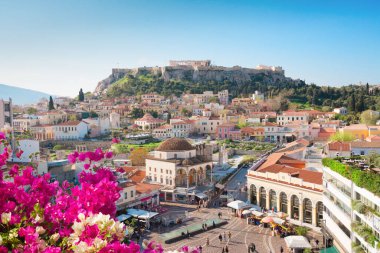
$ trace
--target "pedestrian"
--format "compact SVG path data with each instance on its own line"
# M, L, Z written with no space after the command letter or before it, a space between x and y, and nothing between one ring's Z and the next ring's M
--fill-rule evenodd
M231 239L232 234L230 230L228 233L228 237L230 241Z
M202 246L200 244L198 248L200 253L202 253Z
M205 228L206 232L208 228L207 226L207 223L205 223Z
M190 234L188 230L187 229L187 234L188 238L190 238Z
M206 241L206 245L209 246L210 242L209 243L209 238L207 237Z
M283 247L281 245L280 249L280 253L283 253L284 251Z
M219 238L221 244L222 242L222 235L220 233Z
M226 243L227 239L226 232L223 233L223 238Z
M216 226L215 222L213 220L213 228L217 227Z
M225 253L225 250L223 246L222 251L222 253Z
M226 253L229 253L228 245L226 245L225 250Z
M319 248L319 240L317 238L315 241L317 248Z

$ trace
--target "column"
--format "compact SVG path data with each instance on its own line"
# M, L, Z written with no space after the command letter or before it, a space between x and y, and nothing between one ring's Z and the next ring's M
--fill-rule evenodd
M189 188L189 176L188 175L186 176L187 182L187 188Z
M198 185L198 173L195 169L195 181L197 187Z
M276 192L276 194L277 200L276 198L277 202L276 200L277 204L276 202L277 208L276 207L278 213L280 210L280 194L279 196Z
M313 226L317 226L317 211L316 207L312 207L312 224Z
M259 190L261 188L256 188L256 195L257 201L257 205L261 207L261 201L260 203L261 199L261 198ZM250 194L252 194L251 192Z
M303 207L303 200L301 200L299 206L299 219L302 225L303 221L304 214Z
M268 209L269 211L270 207L270 199L269 192L270 191L266 192L266 209Z
M292 213L291 198L288 198L287 201L287 213L290 218L293 219L292 214Z

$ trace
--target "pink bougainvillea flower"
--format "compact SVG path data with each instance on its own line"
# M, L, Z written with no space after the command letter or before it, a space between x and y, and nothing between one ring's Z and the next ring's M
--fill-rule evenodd
M20 150L16 153L16 157L18 158L22 157L20 156L25 152L22 150Z
M113 138L112 141L112 143L116 143L114 144L120 143L120 140L117 138Z
M111 151L107 152L106 152L105 156L108 160L109 159L113 157L113 152Z
M90 164L84 164L84 169L88 170L90 168Z
M1 132L0 133L0 141L3 140L7 139L6 138L6 137L5 133Z

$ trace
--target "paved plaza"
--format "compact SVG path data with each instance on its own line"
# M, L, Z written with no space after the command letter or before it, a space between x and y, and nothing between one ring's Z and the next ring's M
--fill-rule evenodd
M231 215L229 208L203 208L198 212L193 206L183 205L172 205L166 207L170 210L162 217L173 217L183 215L186 210L189 210L190 218L188 221L180 225L173 225L169 227L156 228L144 238L151 240L159 241L163 246L165 250L173 250L178 249L182 246L186 245L191 246L202 246L204 253L222 252L222 248L228 244L229 252L247 252L249 243L255 243L257 252L261 253L280 252L281 245L286 250L285 240L281 238L272 236L270 229L247 224L245 219L236 218ZM217 228L209 230L193 236L188 239L184 239L170 244L166 244L162 241L161 234L181 227L185 227L191 224L198 223L202 223L205 219L217 218L218 212L222 212L222 219L228 220L227 224ZM227 240L223 240L221 244L218 237L221 233L223 237L225 231ZM230 241L228 238L228 232L230 231L232 235ZM210 245L206 247L206 241L208 237Z

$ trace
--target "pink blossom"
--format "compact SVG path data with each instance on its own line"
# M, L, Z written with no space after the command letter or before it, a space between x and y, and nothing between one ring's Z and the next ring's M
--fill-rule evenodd
M90 164L84 164L84 169L88 170L90 168Z
M105 156L108 160L109 159L113 157L113 152L111 151L108 152L107 151Z
M20 150L16 153L16 157L18 158L22 157L20 156L25 152L22 150Z
M114 144L120 143L120 140L117 138L113 138L112 141L112 143L116 143Z
M6 137L5 133L1 132L0 133L0 140L5 140L6 138Z
M73 154L69 154L67 158L70 163L73 164L76 162L76 158Z

